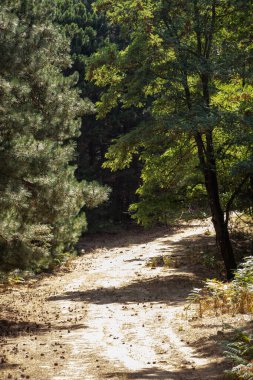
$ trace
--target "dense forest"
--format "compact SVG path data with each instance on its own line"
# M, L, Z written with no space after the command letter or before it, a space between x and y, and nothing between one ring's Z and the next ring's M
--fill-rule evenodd
M244 258L253 254L252 237L247 236L247 245L238 253L237 244L244 232L244 228L252 227L253 203L253 0L1 0L0 17L0 266L1 278L17 273L37 274L51 271L78 253L77 244L81 236L96 232L113 231L138 224L148 229L158 226L172 226L181 221L210 218L215 233L217 257L221 259L219 271L235 287L241 284L252 292L252 257ZM234 239L231 221L235 212L241 219L243 227ZM206 285L205 294L213 291L212 285ZM199 297L199 291L191 296Z

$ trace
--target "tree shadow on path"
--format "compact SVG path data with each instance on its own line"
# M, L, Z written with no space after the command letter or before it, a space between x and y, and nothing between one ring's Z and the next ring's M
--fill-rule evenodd
M200 281L194 279L190 276L186 274L176 275L170 274L166 276L138 281L133 282L127 285L117 288L112 287L106 288L91 289L84 291L69 291L59 295L49 297L47 300L52 301L66 300L99 304L106 304L121 303L123 304L132 303L159 302L174 305L184 301L184 300L188 295L191 288L200 284Z
M30 321L21 322L21 321L10 320L0 319L0 338L9 337L13 338L23 336L29 336L30 334L37 335L45 334L51 331L56 331L84 329L86 327L82 324L74 324L64 323L64 325L60 325L49 323L43 323L43 324Z
M224 367L224 363L215 364L217 363L213 363L209 365L201 368L196 369L190 368L179 368L177 371L173 370L163 370L156 367L148 368L138 371L130 373L121 373L123 372L115 373L108 373L104 374L104 378L107 379L113 378L131 380L150 380L148 379L157 380L219 380L224 380L225 376L222 374ZM220 372L220 374L216 374Z
M182 229L182 231L187 229L203 227L205 225L200 223L195 225L191 224L187 225L183 224L178 224L173 226L163 227L154 227L151 229L145 229L139 226L136 226L130 230L122 231L114 234L106 233L87 234L87 235L81 238L77 246L80 251L83 249L85 253L89 253L95 249L100 248L110 249L117 248L131 248L131 245L147 244L153 241L158 238L171 237Z

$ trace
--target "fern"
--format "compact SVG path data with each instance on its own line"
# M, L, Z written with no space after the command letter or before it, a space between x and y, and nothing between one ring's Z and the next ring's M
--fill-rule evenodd
M240 332L236 337L234 342L227 344L227 349L225 352L226 356L231 359L235 366L230 370L225 372L232 378L237 379L253 380L253 334L247 334L244 332Z
M201 288L193 288L191 292L189 294L187 298L188 304L189 305L191 305L193 303L199 302L199 300L203 298L202 293L203 289Z

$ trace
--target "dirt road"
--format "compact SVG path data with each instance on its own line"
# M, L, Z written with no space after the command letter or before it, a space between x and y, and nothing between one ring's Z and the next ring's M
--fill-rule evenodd
M187 296L192 287L200 285L201 277L199 273L200 264L192 261L196 244L201 240L202 245L213 244L211 238L204 235L208 225L193 223L174 230L158 230L151 232L137 232L129 236L113 236L91 242L83 241L81 245L85 253L73 263L69 271L45 278L35 283L31 283L6 290L1 295L0 331L1 335L0 356L0 376L1 380L10 379L61 380L148 379L186 380L191 379L222 379L222 360L214 345L211 350L209 337L203 344L190 344L195 333L200 335L195 340L201 341L201 327L194 332L183 316ZM168 260L169 267L160 266L161 256L174 256L174 260ZM146 264L151 261L157 264L152 268ZM92 245L97 245L98 249L91 249Z

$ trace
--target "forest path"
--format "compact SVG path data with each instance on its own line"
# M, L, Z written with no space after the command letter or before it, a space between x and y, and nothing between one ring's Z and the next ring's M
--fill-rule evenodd
M218 358L212 355L208 357L182 339L178 332L183 328L181 319L187 296L192 288L200 284L198 268L191 260L191 247L197 239L202 239L209 224L192 223L171 231L163 229L150 232L138 232L134 236L109 237L89 243L85 239L80 243L86 253L81 257L74 261L70 271L45 278L38 282L9 289L2 294L0 322L1 343L0 348L0 378L4 380L28 378L36 380L56 380L151 379L183 380L194 379L221 379ZM148 261L165 255L175 257L173 267L160 267L152 268L146 265ZM92 244L100 247L96 249L91 249Z

